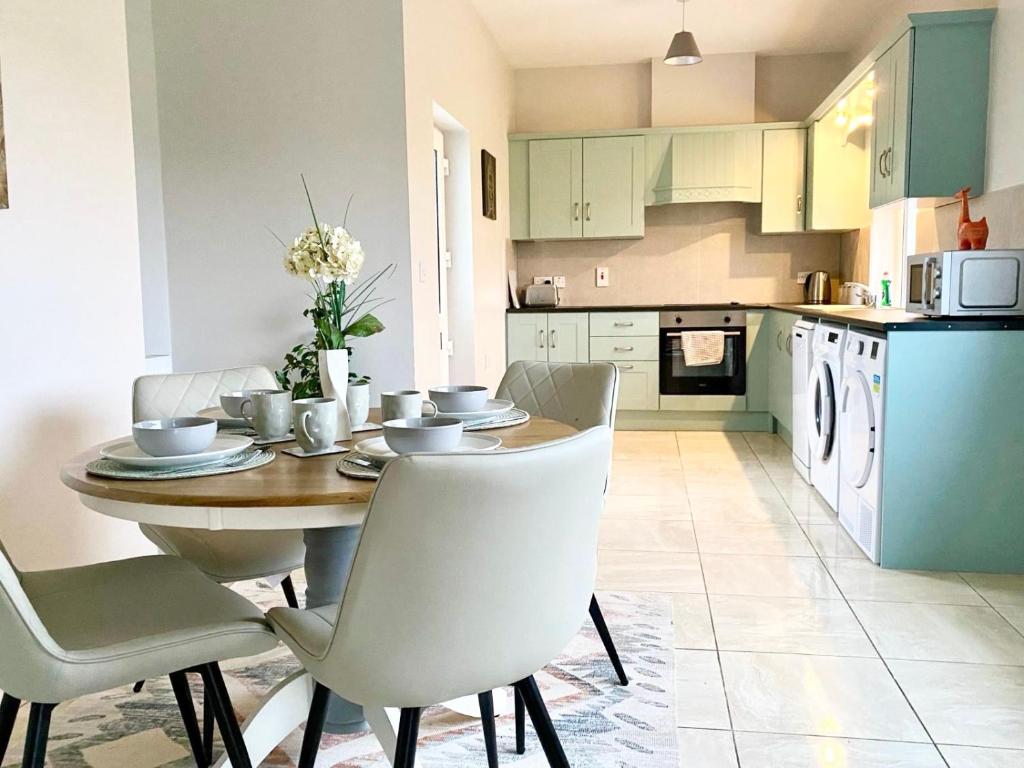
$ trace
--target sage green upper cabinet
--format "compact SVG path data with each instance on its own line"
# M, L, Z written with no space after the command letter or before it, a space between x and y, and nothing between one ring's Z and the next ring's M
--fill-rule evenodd
M510 142L510 179L511 231L513 239L605 239L642 237L644 230L644 145L642 136L607 136L609 137L536 139Z
M593 238L641 237L644 231L643 190L644 147L642 136L583 138L583 236Z
M652 157L648 164L653 164L652 187L646 198L649 205L696 202L737 201L755 203L761 202L762 178L762 130L713 129L684 131L679 133L648 136L648 151Z
M536 239L564 239L583 237L582 197L583 189L583 139L547 139L529 142L529 217L530 235Z
M971 186L976 194L984 190L991 32L995 9L909 14L911 29L878 58L875 69L876 93L872 141L871 206L876 207L901 198L938 198L950 196L964 186Z
M871 221L868 203L868 142L848 141L843 127L837 123L833 114L829 113L810 127L808 136L807 167L806 229L814 231L849 231L863 228Z
M761 233L783 233L802 232L804 228L804 204L806 169L806 149L807 131L803 129L764 130L763 157Z

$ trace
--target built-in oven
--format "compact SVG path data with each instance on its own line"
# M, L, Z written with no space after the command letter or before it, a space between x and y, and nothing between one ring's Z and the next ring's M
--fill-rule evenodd
M742 310L686 310L682 311L664 311L660 313L660 351L659 366L660 394L664 396L679 395L746 395L746 312ZM689 365L683 351L684 334L698 331L721 331L724 336L724 352L720 363L708 365Z

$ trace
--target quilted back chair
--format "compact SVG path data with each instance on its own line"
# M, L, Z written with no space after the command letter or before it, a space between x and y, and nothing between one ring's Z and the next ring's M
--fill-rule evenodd
M526 361L516 361L509 366L497 390L496 397L513 401L517 407L533 415L552 419L582 429L603 425L613 428L619 388L619 370L614 364L605 362L593 363L557 363Z
M216 581L229 582L287 574L302 567L305 554L301 531L211 531L158 526L140 525L142 532L165 553L176 555L190 561ZM195 415L199 410L219 405L220 394L243 389L278 388L274 374L264 366L254 365L201 372L144 376L136 379L133 388L133 421ZM295 600L290 578L286 577L282 585L289 604L294 604Z

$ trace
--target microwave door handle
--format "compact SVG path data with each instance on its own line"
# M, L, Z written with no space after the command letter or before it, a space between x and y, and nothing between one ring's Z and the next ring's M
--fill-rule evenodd
M935 308L935 258L927 258L924 262L924 268L922 298L922 302L925 308L930 310Z

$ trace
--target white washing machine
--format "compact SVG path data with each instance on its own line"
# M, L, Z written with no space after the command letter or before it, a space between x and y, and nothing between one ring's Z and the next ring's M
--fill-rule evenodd
M792 454L793 466L805 482L810 482L810 447L808 438L807 415L807 386L812 364L812 342L815 324L807 320L801 319L794 322L792 334L792 368L793 405L792 432Z
M839 490L839 460L840 446L838 438L838 398L842 377L842 355L847 331L845 327L821 322L815 327L812 348L812 365L808 380L806 400L806 415L810 452L810 481L819 493L834 510L838 510Z
M881 464L883 400L885 377L886 342L885 338L851 330L847 336L843 361L844 377L839 396L840 480L839 519L845 529L867 555L877 564L880 559Z

